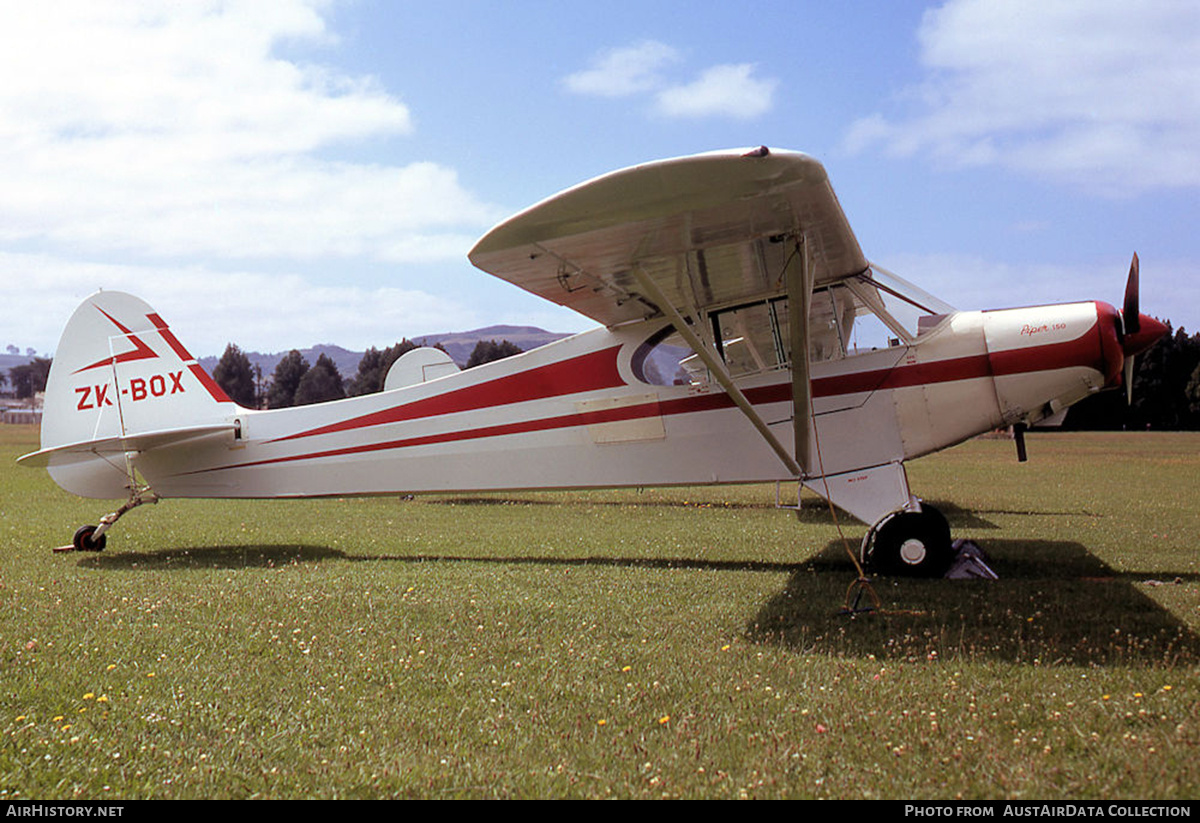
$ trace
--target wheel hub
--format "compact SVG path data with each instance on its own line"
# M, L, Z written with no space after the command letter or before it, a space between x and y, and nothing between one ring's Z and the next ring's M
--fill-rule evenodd
M910 538L902 543L899 553L900 557L906 564L914 566L922 563L925 559L927 555L927 550L923 541L915 538Z

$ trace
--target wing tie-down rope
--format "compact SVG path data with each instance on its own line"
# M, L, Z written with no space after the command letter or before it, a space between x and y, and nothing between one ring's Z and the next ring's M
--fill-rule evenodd
M836 529L848 556L856 569L857 576L847 589L843 606L838 614L851 616L862 612L882 611L882 603L862 565L845 535L833 504L823 464L819 433L816 423L814 410L810 395L808 412L815 445L818 467L825 492L823 496L827 504ZM864 607L859 606L864 594L868 596L873 605Z

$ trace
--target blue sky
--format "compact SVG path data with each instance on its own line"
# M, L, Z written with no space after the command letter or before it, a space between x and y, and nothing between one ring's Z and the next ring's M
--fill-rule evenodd
M330 341L356 349L429 333L511 322L575 332L591 323L471 268L465 254L475 239L505 216L570 185L625 165L715 149L764 144L808 152L823 162L868 257L964 310L1096 298L1119 304L1131 252L1142 256L1143 310L1195 332L1200 319L1200 6L1185 2L1081 0L894 2L445 2L77 2L0 5L0 343L51 353L69 312L96 287L132 291L152 303L197 354L218 354L230 340L248 349L281 350Z

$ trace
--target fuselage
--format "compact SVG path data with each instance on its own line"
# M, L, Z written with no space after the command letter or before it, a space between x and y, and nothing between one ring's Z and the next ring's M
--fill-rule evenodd
M392 391L304 407L262 411L232 408L238 434L219 449L207 440L148 451L135 457L136 466L162 497L277 497L754 482L795 479L717 383L693 374L689 380L663 380L646 365L667 324L660 320L590 331L512 358ZM1105 347L1103 304L1087 303L950 314L910 343L813 363L813 454L820 454L820 465L808 467L809 485L818 477L848 476L873 467L896 465L1004 425L1047 416L1110 384L1121 367ZM736 383L777 437L789 438L792 424L791 375L786 366L739 378ZM853 504L846 507L864 520L876 514Z

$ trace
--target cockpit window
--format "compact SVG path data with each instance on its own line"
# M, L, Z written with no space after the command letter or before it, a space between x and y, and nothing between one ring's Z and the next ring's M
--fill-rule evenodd
M790 367L790 345L787 298L780 297L725 308L708 313L701 336L709 339L732 377L737 377L784 369ZM634 371L641 380L657 385L684 385L707 382L709 377L707 368L702 360L670 326L654 335L640 347L633 360ZM845 357L847 336L853 328L855 309L853 295L841 285L815 290L810 307L809 355L811 362Z
M787 300L777 299L728 309L710 315L718 350L732 376L755 373L777 368L787 363Z
M874 266L861 275L813 291L810 303L808 337L810 363L834 360L877 349L912 342L936 328L955 309L888 271ZM696 332L714 348L733 378L790 368L790 340L787 297L776 297L712 310L704 314L703 327ZM707 366L672 327L667 326L648 339L634 355L633 366L637 378L654 385L690 385L709 381Z

